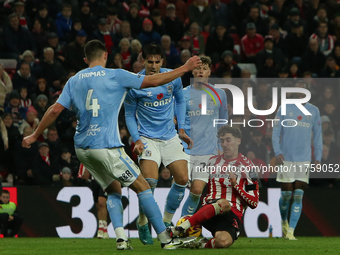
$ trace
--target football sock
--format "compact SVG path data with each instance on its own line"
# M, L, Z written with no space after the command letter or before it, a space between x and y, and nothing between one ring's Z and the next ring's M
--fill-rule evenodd
M302 200L304 192L304 191L300 189L296 189L293 193L293 202L291 207L291 211L290 218L289 227L290 227L288 231L293 233L301 214L302 210Z
M141 226L143 226L147 224L148 222L148 220L141 207L139 203L139 213L138 224ZM151 188L152 194L153 196L154 192L154 191L157 185L158 181L157 179L149 178L145 178L145 179L148 183Z
M139 201L139 203L148 219L151 223L157 234L159 234L163 232L166 228L162 220L162 216L158 206L153 197L152 192L150 189L148 189L144 191L137 194Z
M279 200L279 204L280 212L282 220L282 221L286 221L288 216L288 211L290 206L290 202L292 194L292 191L281 191L281 196Z
M123 206L121 200L121 194L120 194L116 192L114 193L108 194L107 203L107 209L109 213L111 221L115 230L116 235L117 239L121 238L125 240L127 240L127 238L124 231L123 224Z
M184 205L183 205L181 217L185 216L186 215L193 215L199 204L201 195L197 195L191 192L190 193Z
M171 223L173 216L176 210L179 206L184 196L184 192L186 187L186 185L180 185L176 183L173 183L167 197L163 221L169 223Z
M213 238L211 239L206 243L204 248L215 248L215 239Z
M215 216L216 215L223 213L218 203L214 203L212 204L206 205L202 207L199 211L189 218L188 220L181 224L181 225L184 229L188 229L191 226L198 225L202 225L200 224ZM190 226L188 228L187 226L188 222L190 222Z

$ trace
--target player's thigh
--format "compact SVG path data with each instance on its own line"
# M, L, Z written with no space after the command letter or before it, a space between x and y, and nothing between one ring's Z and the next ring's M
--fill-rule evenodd
M177 184L184 185L186 185L188 181L188 177L187 162L186 160L178 160L169 164L167 167L170 171L173 176L174 180Z
M307 184L306 182L296 180L294 183L294 190L299 189L304 190L306 188Z
M99 208L105 208L106 210L106 204L107 198L103 196L99 196L98 199L98 204Z
M186 171L185 175L187 175L187 166L188 156L184 151L184 149L181 141L178 136L177 134L176 136L166 141L162 141L160 149L162 162L164 166L165 166L171 171L170 167L167 166L169 166L174 162L179 161L183 161L179 164L180 165L176 164L176 167L180 167L182 171Z
M117 193L121 194L121 186L120 182L119 182L116 180L115 180L105 189L105 193L108 194L113 193Z
M144 178L149 178L158 179L159 175L159 170L158 172L159 167L157 163L156 162L152 160L140 159L139 164L140 164L141 172Z
M161 162L161 156L160 147L161 141L157 139L152 139L145 137L141 137L140 139L143 143L144 144L144 148L142 153L139 157L139 162L141 165L141 161L146 160L155 162L157 165L157 172ZM143 171L142 174L144 174ZM142 169L145 170L147 169Z
M293 183L295 180L295 175L296 169L295 162L288 161L284 161L284 164L280 166L279 172L277 174L277 182L284 183Z
M215 248L226 248L230 247L233 243L233 239L230 233L226 231L217 231L214 236L215 240Z

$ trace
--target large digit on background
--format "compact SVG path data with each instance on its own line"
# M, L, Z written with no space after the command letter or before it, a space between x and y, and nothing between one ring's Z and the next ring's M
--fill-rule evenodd
M72 208L72 218L78 218L82 221L83 229L78 233L73 233L69 225L60 227L56 227L56 230L59 236L59 237L74 238L93 238L97 229L97 221L95 216L89 211L93 206L94 204L92 192L88 187L65 187L60 190L57 196L57 200L60 201L69 203L73 196L78 196L80 199L79 205Z
M91 100L93 92L93 89L89 89L87 94L86 103L85 108L86 106L86 110L92 110L93 116L94 117L98 117L98 110L100 109L100 105L98 104L98 100L97 98L93 98L92 100L92 104L91 105Z

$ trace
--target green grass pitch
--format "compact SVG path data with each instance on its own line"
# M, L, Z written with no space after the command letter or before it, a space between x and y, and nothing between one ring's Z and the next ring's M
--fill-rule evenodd
M160 243L156 240L154 246L145 246L137 239L132 239L132 245L135 250L129 251L117 251L114 239L107 240L91 239L71 239L49 238L12 238L0 239L0 255L79 255L99 255L128 254L144 254L148 255L157 254L174 254L179 255L184 254L188 255L195 254L224 254L239 255L237 254L268 255L284 254L286 255L297 254L301 255L306 254L310 255L315 254L340 254L340 237L297 237L298 241L290 241L279 238L243 238L238 239L229 249L188 249L166 250L161 250Z

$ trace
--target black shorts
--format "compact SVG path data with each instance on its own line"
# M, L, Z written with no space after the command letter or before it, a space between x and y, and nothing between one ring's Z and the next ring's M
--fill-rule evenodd
M202 224L205 228L211 232L214 237L217 231L224 231L228 232L231 236L233 240L233 242L238 239L239 233L239 228L241 224L241 223L237 216L231 211L227 213L223 214L214 216L214 217L208 220Z
M93 193L94 202L97 203L98 203L98 197L103 197L107 199L107 194L96 181L92 180L90 184L90 187Z

